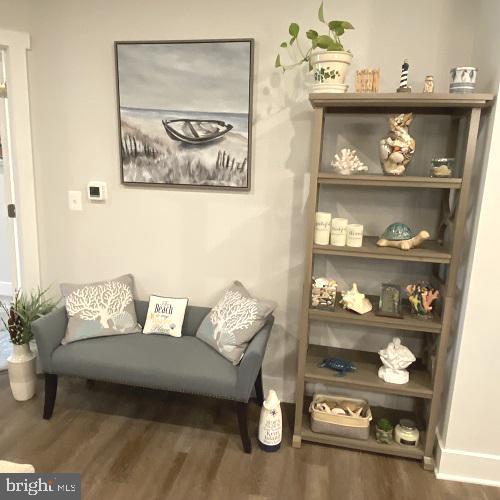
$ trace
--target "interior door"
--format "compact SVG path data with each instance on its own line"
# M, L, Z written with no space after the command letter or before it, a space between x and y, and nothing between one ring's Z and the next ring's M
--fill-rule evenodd
M12 166L10 159L10 136L8 124L8 86L5 82L6 78L5 63L8 53L0 48L0 137L1 147L0 170L0 296L11 296L14 290L21 286L19 275L19 257L17 241L18 230L15 209L15 192L13 183Z

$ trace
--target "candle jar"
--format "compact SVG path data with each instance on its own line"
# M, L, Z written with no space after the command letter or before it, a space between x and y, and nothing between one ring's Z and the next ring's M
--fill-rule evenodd
M363 239L363 225L359 224L348 224L347 227L347 235L346 240L347 246L352 247L361 247Z
M316 212L315 226L314 239L314 243L318 245L328 245L330 241L331 217L332 219L331 213L321 212Z
M447 178L452 177L455 167L455 158L433 158L431 161L431 165L430 176L438 178Z
M401 445L417 447L419 440L419 431L416 427L415 423L409 419L401 419L399 423L395 426L394 433L394 437L396 442Z
M331 222L331 237L330 241L331 245L336 246L346 246L347 230L348 220L344 218L333 218Z

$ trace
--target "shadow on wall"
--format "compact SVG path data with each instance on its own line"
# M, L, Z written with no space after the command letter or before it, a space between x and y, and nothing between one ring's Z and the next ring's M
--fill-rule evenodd
M261 93L273 99L267 109L270 115L285 115L293 130L292 135L287 134L289 146L288 155L284 160L285 171L291 173L291 196L288 210L283 210L283 222L290 224L288 246L282 250L289 253L289 269L284 269L282 275L276 277L286 289L286 298L278 314L273 333L270 339L265 366L265 378L276 385L281 384L281 398L286 401L293 401L295 397L295 377L297 365L297 354L305 260L306 209L309 186L309 167L311 152L311 135L313 116L308 99L308 91L306 83L308 76L305 70L288 72L284 75L278 71L273 72L269 80L269 87L264 86ZM276 102L277 93L282 100L278 109L272 105ZM288 79L287 92L283 90L283 78ZM269 188L267 195L273 197L273 191Z

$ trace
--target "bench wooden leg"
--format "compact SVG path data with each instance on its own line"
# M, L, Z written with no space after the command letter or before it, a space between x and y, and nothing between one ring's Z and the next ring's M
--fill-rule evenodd
M256 400L259 406L262 406L264 401L263 387L262 378L262 369L260 369L257 377L255 383Z
M237 413L240 435L243 447L245 453L251 453L251 443L248 432L248 403L238 402L237 405Z
M56 398L57 390L57 385L58 379L57 375L51 374L45 374L45 401L43 415L43 419L50 419L53 413Z

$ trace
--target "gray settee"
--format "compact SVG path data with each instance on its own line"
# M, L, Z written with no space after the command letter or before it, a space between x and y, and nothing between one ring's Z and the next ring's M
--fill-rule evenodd
M129 334L77 341L66 345L60 345L66 329L67 319L65 308L60 308L33 323L33 331L37 344L43 370L45 374L45 395L44 418L49 419L52 415L56 397L58 375L68 375L88 379L177 392L183 392L233 400L237 402L237 412L240 432L244 451L250 453L251 447L247 427L247 407L254 388L258 403L262 404L263 396L262 389L261 366L274 317L270 316L264 326L251 341L240 364L235 366L202 341L195 337L196 330L210 308L188 306L183 324L182 337L178 338L162 335ZM149 302L135 301L138 323L144 324Z

